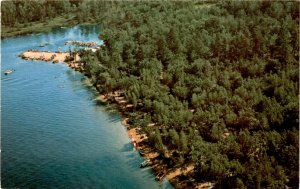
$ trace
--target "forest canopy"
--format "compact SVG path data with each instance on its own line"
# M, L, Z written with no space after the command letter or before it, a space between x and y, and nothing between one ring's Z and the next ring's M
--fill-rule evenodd
M299 84L298 70L299 50L299 17L298 2L233 2L208 3L176 2L120 3L111 16L103 21L104 28L100 36L105 45L96 55L87 55L86 67L93 79L94 84L105 93L118 90L125 91L126 97L135 106L131 116L132 123L141 126L152 137L154 145L160 152L179 152L179 157L172 157L177 164L192 162L197 166L194 178L201 180L212 180L217 182L224 188L270 188L298 187L299 147L299 122L298 118L299 110L298 98ZM156 127L148 128L147 123L156 123Z
M187 1L181 2L107 2L104 10L100 3L96 6L89 5L94 1L64 1L57 13L67 12L76 6L76 19L101 18L102 31L99 37L104 41L104 45L96 54L86 53L82 58L85 64L86 74L90 76L94 85L104 94L115 91L124 91L126 99L134 105L133 110L128 112L132 126L139 126L147 133L153 145L160 152L173 152L172 160L179 165L192 162L195 166L194 179L198 181L213 181L223 188L284 188L288 186L297 189L299 181L299 61L299 2L248 1L196 2ZM15 24L17 18L21 17L22 11L17 11L18 17L9 16L16 10L22 10L27 2L2 4L2 24ZM51 9L57 1L41 1L41 3L54 2L44 7L46 14L43 18L51 17ZM33 21L37 19L34 15L39 13L34 13L26 20L18 20L18 22ZM155 123L154 127L148 127L148 123Z

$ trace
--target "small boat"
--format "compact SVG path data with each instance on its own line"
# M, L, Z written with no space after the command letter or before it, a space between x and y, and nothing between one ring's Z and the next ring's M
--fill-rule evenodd
M4 73L6 75L10 74L14 71L10 70L5 70Z
M148 158L147 160L146 160L140 164L140 168L143 168L149 166L151 162Z
M160 181L163 179L164 175L162 172L158 174L155 178L155 180Z
M144 154L146 153L142 150L139 150L139 154L142 156L146 155Z
M45 47L45 44L40 44L39 47Z

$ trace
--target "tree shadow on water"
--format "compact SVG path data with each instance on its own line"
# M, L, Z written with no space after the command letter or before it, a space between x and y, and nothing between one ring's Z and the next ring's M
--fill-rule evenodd
M121 149L121 152L128 152L132 151L134 147L133 146L131 142L126 143Z
M105 111L108 116L107 121L109 121L111 123L115 123L121 121L121 119L120 115L117 110L112 107L109 107L109 106L105 108Z
M109 116L107 120L109 123L116 123L120 121L120 117L113 115L115 116Z

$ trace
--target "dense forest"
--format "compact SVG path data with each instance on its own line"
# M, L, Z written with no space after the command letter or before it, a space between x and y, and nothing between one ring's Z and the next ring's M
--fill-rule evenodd
M97 53L85 53L82 58L85 63L85 70L98 90L105 94L115 91L124 91L126 99L133 104L133 109L127 113L133 127L139 126L150 137L150 141L161 154L168 152L176 165L183 165L191 162L195 164L195 171L192 176L197 181L213 181L221 188L282 188L289 187L298 188L299 178L299 104L298 100L299 82L299 2L293 2L249 1L195 2L120 2L72 1L40 1L43 5L50 2L48 6L42 6L45 13L43 17L34 17L40 9L36 7L27 20L18 20L22 17L22 10L28 2L8 3L2 4L2 23L8 24L52 18L51 7L61 5L57 13L75 12L76 18L82 22L99 17L103 30L99 36L105 43ZM16 16L10 16L17 9ZM156 123L149 128L149 123Z
M28 1L22 0L11 0L7 1L1 1L1 37L8 37L18 35L26 34L36 32L47 32L56 27L65 26L63 27L73 26L77 24L100 23L108 15L110 15L110 11L112 6L117 3L113 1L101 1L59 0L32 0Z
M13 27L19 24L30 24L33 22L42 21L46 22L50 19L54 18L58 16L75 17L74 19L81 22L89 20L93 18L101 18L101 15L108 9L108 5L114 2L96 1L83 1L85 2L74 0L67 1L61 0L62 1L44 0L38 0L24 1L20 0L18 1L5 1L1 3L1 12L2 16L1 25Z

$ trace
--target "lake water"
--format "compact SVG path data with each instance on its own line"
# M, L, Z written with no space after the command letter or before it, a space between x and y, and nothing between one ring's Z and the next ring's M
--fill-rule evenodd
M104 188L123 188L136 189L147 188L151 189L162 188L172 188L168 181L156 182L151 169L140 169L139 166L143 159L134 149L127 135L126 130L121 124L119 115L107 112L104 106L99 105L96 100L97 93L89 84L88 80L80 73L70 69L64 63L54 64L48 62L23 60L16 55L29 49L48 50L54 51L59 49L68 51L69 47L63 44L66 40L96 41L100 45L98 37L100 29L95 26L77 26L72 28L59 28L47 33L29 35L9 38L2 40L1 49L1 173L1 182L2 188ZM5 69L15 69L13 73L9 75L2 74ZM44 47L38 47L42 43L50 43Z

